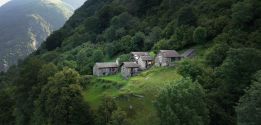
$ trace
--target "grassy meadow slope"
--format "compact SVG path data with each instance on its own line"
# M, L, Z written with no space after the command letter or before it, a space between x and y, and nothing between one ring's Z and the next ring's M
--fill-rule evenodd
M111 97L116 98L118 104L123 110L127 112L130 122L130 123L138 125L146 125L144 124L158 125L158 119L156 114L156 110L154 106L154 102L160 90L169 85L169 82L172 81L178 80L182 77L176 73L175 68L157 68L155 67L140 74L128 80L123 79L120 74L112 76L97 78L90 84L84 92L84 96L85 100L89 103L92 108L97 109L101 102L103 98L107 96Z
M102 77L95 77L94 75L91 81L85 88L83 93L84 97L84 100L88 102L93 110L97 110L101 104L103 99L107 97L115 98L119 107L123 109L127 113L129 121L131 125L159 125L159 119L157 115L157 112L155 108L155 103L156 99L160 92L162 90L170 85L170 82L181 80L184 77L178 73L176 67L155 67L155 66L150 69L143 71L139 74L129 79L124 79L120 73L115 75ZM204 61L204 54L212 44L207 44L204 46L197 46L191 47L197 51L197 55L192 59L188 59L191 60ZM184 52L184 50L181 50L180 53Z
M248 97L241 99L247 93L246 89L251 87L253 83L260 84L261 56L260 46L261 26L261 0L89 0L78 9L62 28L52 33L36 52L29 56L17 66L12 67L8 72L0 74L0 91L7 96L2 96L3 104L8 103L8 108L3 105L4 110L9 108L9 112L0 112L1 116L9 116L5 119L9 123L15 121L21 125L57 125L66 124L67 121L78 125L108 125L120 121L124 125L128 124L133 125L174 125L178 124L201 125L234 125L250 121L259 122L243 115L253 116L261 112L248 108L236 108L242 104L251 105L261 104L254 100L248 101ZM190 48L195 48L197 52L195 59L186 59L178 63L175 67L169 68L154 67L139 74L127 80L122 79L120 74L104 77L98 77L92 76L92 69L96 62L114 61L119 57L121 61L127 61L131 51L147 51L154 55L161 49L167 49L176 50L181 53ZM255 98L260 96L255 92ZM236 119L239 115L243 119ZM108 101L105 97L111 97Z

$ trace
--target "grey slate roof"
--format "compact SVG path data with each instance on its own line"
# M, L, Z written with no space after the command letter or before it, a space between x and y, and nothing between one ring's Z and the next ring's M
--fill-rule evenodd
M117 63L115 62L106 62L102 63L96 63L95 66L99 68L114 68L118 67Z
M195 51L195 49L189 49L185 51L181 56L183 57L187 57L194 53Z
M123 64L121 64L125 67L130 68L139 68L140 67L137 63L133 62L123 62Z
M147 52L131 52L131 54L139 56L149 56L149 53Z
M161 54L162 52L163 57L169 58L176 57L181 57L177 51L173 50L160 50Z
M150 61L155 60L150 56L141 56L141 58L140 56L141 60L146 61Z

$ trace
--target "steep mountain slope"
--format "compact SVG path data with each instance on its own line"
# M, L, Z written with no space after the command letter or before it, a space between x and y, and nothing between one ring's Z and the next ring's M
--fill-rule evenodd
M9 1L10 0L0 0L0 7Z
M60 67L69 67L76 70L81 74L91 74L94 62L107 61L118 57L125 58L130 51L152 51L156 52L161 49L173 49L180 50L196 46L202 46L210 49L204 52L203 57L196 59L199 63L190 62L190 63L185 62L181 72L184 77L190 76L198 81L206 89L208 98L208 104L210 112L209 124L229 124L231 125L236 124L236 116L234 108L238 100L244 93L244 89L251 84L251 75L261 69L260 55L261 43L260 45L261 28L260 24L261 18L260 14L261 10L261 2L257 0L190 0L98 0L88 0L69 20L62 29L52 34L34 56L55 64Z
M7 123L15 121L21 125L49 124L54 125L67 124L88 125L125 124L136 125L174 125L178 124L205 125L233 125L240 124L241 120L236 119L238 114L235 109L240 98L245 94L245 90L254 82L259 82L260 75L261 69L261 48L260 44L261 28L261 0L255 0L88 0L83 6L79 8L61 29L52 33L36 52L30 55L16 67L12 67L9 71L0 75L0 83L6 96L0 96L4 100L2 106L10 112L0 112L2 116L8 116ZM197 55L194 59L187 59L177 62L174 67L153 67L128 80L122 79L121 74L105 77L97 77L92 75L92 69L95 62L113 61L120 56L120 61L129 61L129 52L134 51L147 51L154 55L161 49L174 49L180 52L189 48L195 48ZM246 111L249 116L259 116L260 111ZM246 116L242 124L252 123ZM244 111L239 111L240 116L245 116ZM90 109L94 110L91 114Z
M0 40L0 71L5 69L10 65L15 64L18 59L22 59L38 48L40 45L51 32L61 27L64 23L73 13L73 9L66 4L59 0L13 0L3 5L5 6L0 7L0 35L1 33Z
M86 0L61 0L67 3L75 9L79 8L85 1L88 1Z

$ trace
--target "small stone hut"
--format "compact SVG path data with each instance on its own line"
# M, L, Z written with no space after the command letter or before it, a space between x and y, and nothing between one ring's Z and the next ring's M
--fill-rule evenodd
M136 60L134 61L139 60L137 59L141 57L139 56L149 56L149 53L147 52L131 52L132 58L132 60Z
M118 64L115 62L106 62L102 63L96 63L93 68L93 75L100 76L104 76L116 74L118 71Z
M150 56L148 52L131 52L132 57L132 61L136 62L139 66L140 64L140 69L143 70L150 68L154 63L154 61L153 57Z
M121 73L124 78L128 79L128 78L136 75L139 71L140 64L139 66L137 63L133 62L123 62L121 65Z
M182 58L193 58L196 54L195 49L190 49L186 50L182 55L181 53Z
M177 51L173 50L160 50L156 57L155 61L155 65L158 66L174 66L176 61L182 60L181 59L182 57Z

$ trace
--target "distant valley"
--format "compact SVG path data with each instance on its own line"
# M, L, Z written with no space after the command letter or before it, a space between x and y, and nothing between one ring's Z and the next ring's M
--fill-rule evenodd
M74 10L78 8L85 0L72 1L66 0L12 0L6 3L1 0L0 9L0 35L1 33L0 40L0 71L6 71L10 65L16 64L18 59L23 59L32 52L36 50L41 44L53 31L58 29L63 26L66 20L72 15Z

